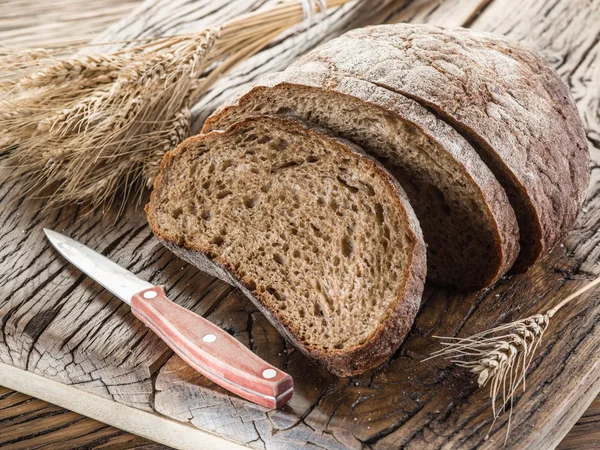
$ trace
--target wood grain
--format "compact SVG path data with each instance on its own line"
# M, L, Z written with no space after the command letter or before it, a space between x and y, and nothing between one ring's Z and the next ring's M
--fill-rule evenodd
M92 416L100 422L120 428L126 431L132 431L151 440L175 447L182 450L241 450L245 447L222 438L202 431L195 427L162 417L153 413L130 407L96 395L82 391L6 364L0 362L0 382L10 388L17 388L25 393L34 397L42 397L51 403L61 405L66 409L87 416Z
M588 409L559 445L556 449L563 450L595 449L600 448L600 397L597 397L593 402Z
M0 44L11 47L49 47L81 44L85 43L106 29L110 25L127 14L140 3L140 0L96 0L92 2L85 0L63 0L59 2L48 0L42 0L33 2L26 0L3 0L0 5Z
M8 450L26 450L37 447L56 449L76 448L132 450L136 449L153 450L167 450L171 448L125 432L48 403L8 389L0 387L0 448ZM557 448L561 450L576 450L600 448L600 398L597 398Z
M107 447L128 449L143 448L149 450L165 449L165 447L139 437L130 434L40 400L0 387L0 447L13 450L27 450L41 446L45 448L95 448L99 449Z
M75 207L43 212L41 203L23 203L17 187L1 179L0 197L0 225L4 235L0 247L0 361L129 406L174 418L255 448L294 448L304 446L331 448L500 448L506 431L506 415L498 422L489 441L483 441L490 424L489 400L468 374L444 361L419 362L437 347L433 334L469 334L505 321L523 317L549 306L600 273L600 188L599 45L600 5L593 1L449 1L421 1L397 5L396 19L470 25L526 40L548 57L571 88L586 124L593 163L589 198L575 229L561 246L528 273L503 280L495 288L479 295L459 296L429 286L417 322L403 347L383 366L360 377L339 380L311 364L301 354L288 346L268 323L239 293L177 260L153 240L140 211L131 205L123 218ZM48 247L40 233L43 225L83 241L151 282L168 285L170 298L221 326L269 362L293 375L297 393L289 406L279 411L268 411L228 395L182 363L117 300L69 266ZM555 317L529 376L528 390L517 399L509 448L553 448L600 390L600 300L596 289ZM163 25L150 10L134 21L140 30L155 30ZM181 14L164 19L166 29L192 17L193 4L178 4ZM575 433L562 444L565 449L598 442ZM582 422L590 429L598 425L598 408ZM245 82L258 74L259 70L238 76Z

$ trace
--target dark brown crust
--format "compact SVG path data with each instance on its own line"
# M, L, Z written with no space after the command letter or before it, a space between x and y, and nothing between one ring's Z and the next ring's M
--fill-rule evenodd
M239 288L261 311L278 330L308 356L314 359L338 376L349 376L361 373L382 363L395 351L404 339L411 327L419 307L426 273L426 259L425 246L418 222L404 192L393 178L374 160L356 151L353 145L347 145L344 141L327 136L305 127L293 120L267 117L246 119L233 125L224 132L214 132L189 138L172 151L166 154L161 164L160 173L156 180L146 212L151 229L164 245L183 259L203 270ZM240 277L230 263L202 248L183 248L177 241L176 237L162 232L154 217L154 205L156 193L167 186L170 167L176 157L195 144L223 138L256 122L267 123L272 127L304 133L311 133L344 151L348 152L380 174L388 183L395 195L399 208L405 216L410 238L413 244L408 256L408 263L405 271L404 286L393 309L365 344L346 350L333 350L326 352L308 347L292 334L284 318L278 317L266 307L260 292L249 290L250 281Z
M441 148L447 149L449 159L453 159L462 169L464 175L480 193L483 207L496 231L494 244L499 258L496 270L482 284L475 286L466 284L461 288L474 290L481 289L494 283L510 269L519 252L519 231L515 215L504 190L477 154L457 132L411 99L359 79L337 75L322 67L320 72L314 72L298 67L298 71L289 70L264 77L254 87L222 106L206 120L203 131L207 132L228 126L231 121L227 117L240 106L253 101L265 90L276 87L292 91L303 88L315 89L343 97L352 96L367 104L380 109L402 121L410 123L431 139L439 143Z
M317 48L290 67L321 63L330 70L361 78L400 93L407 95L433 110L470 140L507 189L516 195L515 208L522 230L526 230L527 243L516 263L517 270L524 270L549 251L571 228L585 198L589 179L589 153L582 124L567 88L554 71L540 55L506 39L468 29L449 29L425 25L398 24L377 26L354 30Z

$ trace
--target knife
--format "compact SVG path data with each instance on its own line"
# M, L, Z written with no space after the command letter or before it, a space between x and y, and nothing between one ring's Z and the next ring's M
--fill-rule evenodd
M198 315L170 301L167 297L163 286L155 286L139 278L127 270L86 246L70 238L48 229L44 229L47 238L63 257L101 285L130 306L134 315L153 331L190 366L217 384L245 399L269 408L277 408L288 402L293 394L293 380L289 375L264 361L225 331Z

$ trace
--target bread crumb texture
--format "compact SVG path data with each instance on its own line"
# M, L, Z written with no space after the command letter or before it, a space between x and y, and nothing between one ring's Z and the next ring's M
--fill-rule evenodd
M148 212L156 233L189 250L201 251L228 268L273 315L307 348L323 352L348 350L367 343L391 314L404 290L415 243L415 237L395 185L374 163L345 146L299 126L290 127L288 122L262 118L235 125L226 133L215 133L188 140L166 158Z

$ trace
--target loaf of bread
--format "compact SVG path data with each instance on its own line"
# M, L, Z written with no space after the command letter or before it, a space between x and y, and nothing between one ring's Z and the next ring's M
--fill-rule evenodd
M518 228L514 212L503 189L477 154L461 135L417 103L404 96L355 78L337 76L322 66L319 72L289 70L266 77L248 92L220 108L205 123L204 132L225 128L245 117L260 114L292 115L327 128L337 135L355 142L370 154L378 158L403 186L417 215L427 244L428 276L433 282L462 290L477 290L491 285L510 269L519 251Z
M523 271L547 253L571 228L584 199L589 181L589 152L583 127L567 88L542 56L502 37L463 28L451 29L425 25L397 24L376 26L353 30L317 48L294 63L289 69L317 71L321 68L365 80L412 98L453 127L469 141L505 189L515 211L520 228L521 252L514 266L514 271Z
M283 72L270 75L214 113L206 122L202 135L191 138L166 155L146 213L154 233L177 254L203 270L239 287L289 340L336 375L349 376L379 365L398 348L411 326L418 309L426 273L432 281L463 290L477 290L491 285L509 270L523 271L547 253L570 229L587 192L589 154L582 125L566 87L540 55L502 38L466 29L449 30L431 26L399 24L356 29L308 53Z
M409 330L419 307L426 271L425 246L417 219L401 187L377 162L361 153L356 146L290 120L263 116L239 121L224 132L215 132L190 138L165 156L149 203L145 209L154 234L179 256L207 272L239 287L283 334L304 352L338 375L347 376L362 372L381 363L396 350Z

